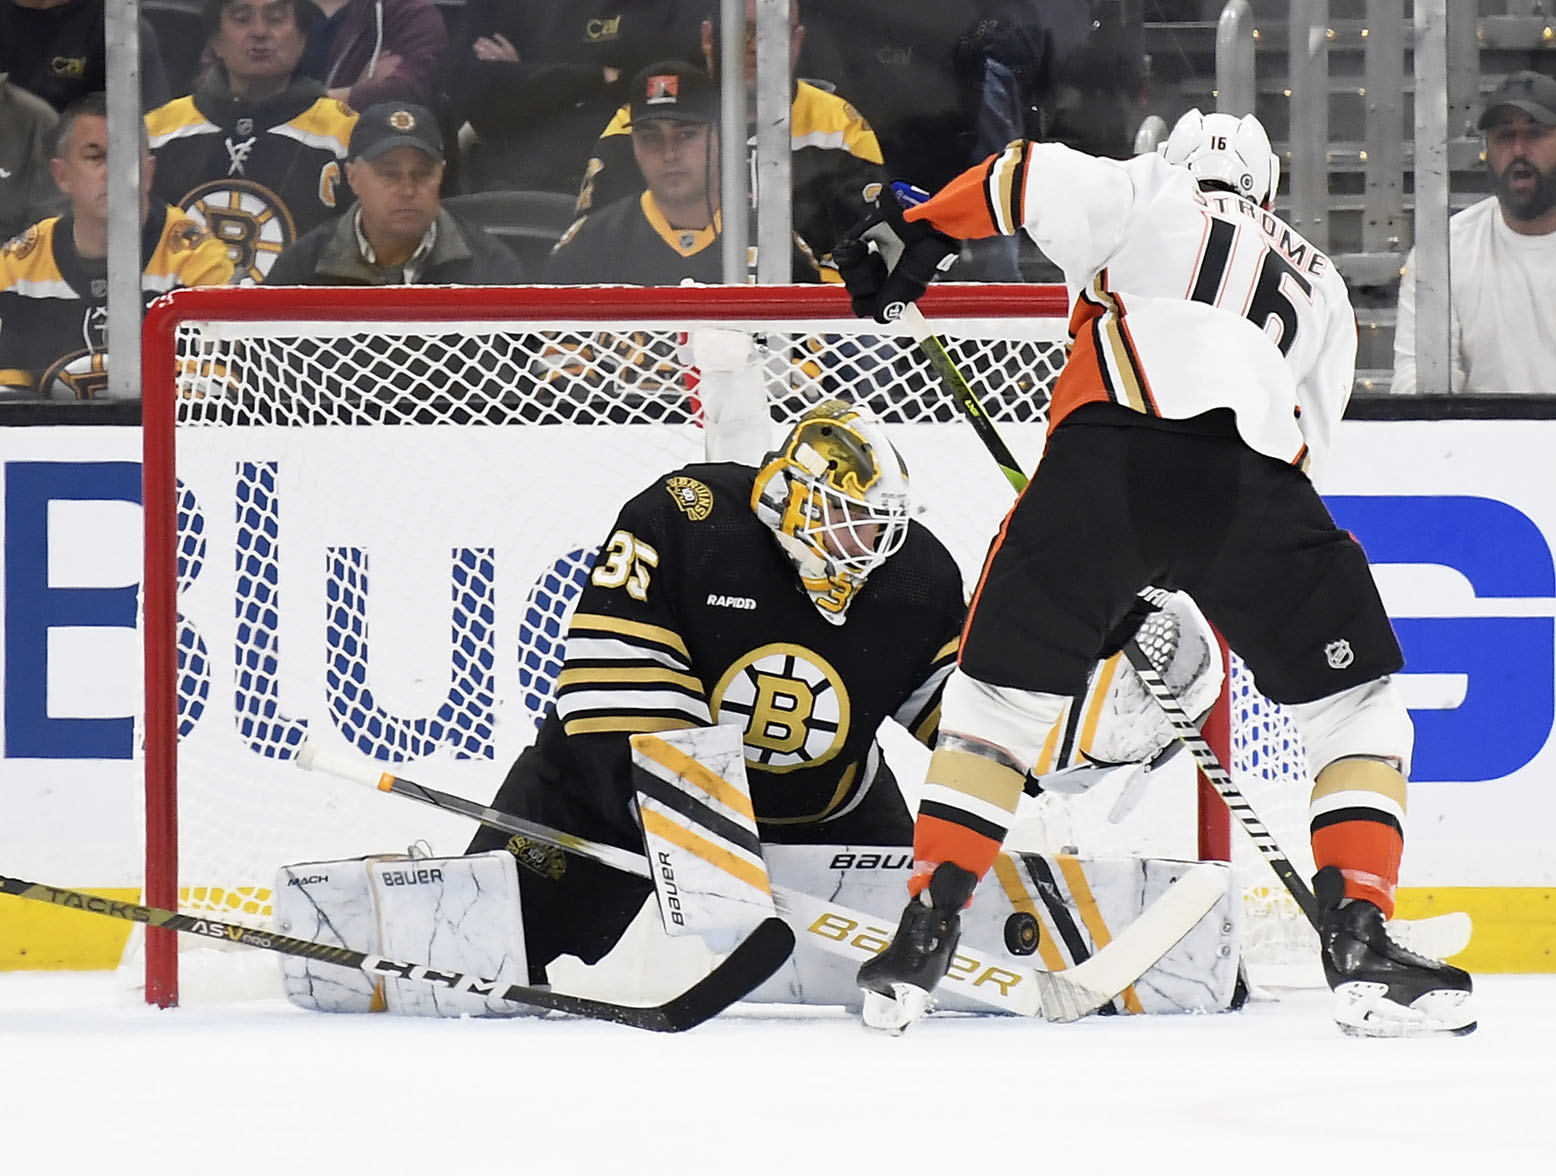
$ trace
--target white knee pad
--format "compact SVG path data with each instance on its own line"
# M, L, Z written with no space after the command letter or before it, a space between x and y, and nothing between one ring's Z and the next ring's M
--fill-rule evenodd
M1303 739L1311 775L1316 778L1320 772L1339 759L1357 756L1398 761L1402 776L1409 777L1413 747L1413 723L1392 679L1387 676L1312 702L1286 705Z
M1025 691L988 684L966 675L958 667L947 678L943 693L940 731L995 746L1024 773L1036 762L1049 732L1061 714L1068 699L1064 695Z

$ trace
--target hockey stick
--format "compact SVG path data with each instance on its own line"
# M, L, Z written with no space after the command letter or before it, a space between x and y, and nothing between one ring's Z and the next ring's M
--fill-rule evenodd
M368 975L414 980L481 996L488 996L656 1032L678 1032L693 1028L720 1012L772 975L793 950L794 936L788 925L778 918L767 919L745 938L723 962L690 988L661 1005L644 1007L618 1004L404 962L207 917L186 915L168 910L112 900L82 892L0 875L0 893L104 916L361 970Z
M1123 645L1125 655L1181 740L1228 807L1249 834L1255 846L1287 888L1305 916L1316 930L1319 916L1316 899L1243 794L1237 788L1218 757L1183 710L1175 694L1160 677L1133 636ZM1029 483L967 382L914 303L908 303L900 317L994 459L1019 495ZM1139 594L1149 600L1149 587Z
M950 979L967 981L965 994L997 1010L1059 1022L1075 1021L1114 999L1182 939L1226 891L1219 864L1208 863L1192 867L1120 934L1080 965L1057 973L1034 971L985 958L965 944L959 945L960 966ZM556 830L306 744L299 751L295 761L304 769L321 771L472 819L489 827L563 849L645 879L653 878L648 860L641 855ZM855 960L869 959L889 940L891 932L878 917L775 884L772 891L780 909L790 915L813 946Z
M1316 898L1243 793L1237 787L1213 750L1189 718L1171 688L1163 681L1133 637L1122 647L1125 655L1208 780L1249 835L1259 853L1279 877L1312 926L1319 927ZM971 388L915 304L908 303L900 317L998 465L1019 495L1028 481ZM1423 954L1445 959L1466 948L1472 933L1472 923L1464 912L1451 912L1425 919L1391 921L1391 929L1399 932L1398 938ZM1150 601L1153 589L1146 588L1139 595Z

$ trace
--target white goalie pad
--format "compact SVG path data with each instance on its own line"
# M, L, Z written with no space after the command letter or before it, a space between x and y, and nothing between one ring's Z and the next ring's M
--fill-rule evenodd
M633 780L645 845L664 927L669 936L700 934L716 951L726 948L776 910L751 802L740 730L731 726L713 726L630 736Z
M1122 764L1152 764L1178 746L1173 729L1122 653L1099 664L1093 671L1085 695L1068 703L1034 771L1045 789L1061 792L1085 791L1095 771ZM1134 638L1190 715L1199 721L1209 712L1224 683L1224 669L1213 630L1193 602L1183 593L1165 594L1161 608L1147 617Z
M1122 858L1082 859L1066 855L1002 853L975 892L972 904L962 915L962 939L988 963L1058 971L1084 961L1124 930L1181 875L1184 863L1161 859ZM880 917L868 925L826 927L825 932L881 947L892 937L905 900L913 853L905 847L768 845L768 863L776 885L810 893ZM1240 908L1228 867L1224 895L1175 946L1112 1003L1114 1013L1221 1012L1233 1006L1240 950ZM747 999L758 1002L842 1005L857 1010L862 998L855 982L856 963L816 948L801 934L791 960ZM934 996L937 1008L987 1013L987 1006L960 993L986 978L972 972L967 958L959 956Z
M393 855L282 866L274 890L276 929L284 934L438 968L526 985L528 978L515 858L505 849L466 857L427 858ZM280 957L285 994L295 1005L315 1011L351 1013L385 1011L404 1015L445 1017L522 1014L534 1011L529 1006L406 980L368 976L358 970L290 956Z

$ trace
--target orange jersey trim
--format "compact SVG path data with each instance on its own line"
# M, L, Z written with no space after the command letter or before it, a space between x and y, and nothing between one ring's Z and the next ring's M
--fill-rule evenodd
M939 231L962 240L986 238L997 235L1012 235L1020 230L1024 222L1024 195L1030 155L1028 141L1019 140L957 176L925 203L906 210L904 219L910 221L926 220Z

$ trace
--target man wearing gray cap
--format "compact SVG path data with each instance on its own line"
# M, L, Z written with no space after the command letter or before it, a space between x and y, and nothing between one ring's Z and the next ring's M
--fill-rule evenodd
M1503 392L1556 393L1556 320L1549 309L1556 304L1556 80L1531 70L1510 74L1489 96L1478 125L1485 135L1485 162L1493 194L1450 218L1451 388L1418 388L1415 367L1415 252L1409 254L1402 274L1394 347L1393 392Z
M444 168L444 143L433 113L415 104L383 103L362 112L351 134L344 175L358 202L342 216L311 231L282 253L266 279L266 285L368 285L515 284L525 281L522 265L508 248L476 224L440 205L439 194Z

